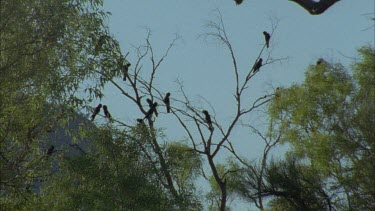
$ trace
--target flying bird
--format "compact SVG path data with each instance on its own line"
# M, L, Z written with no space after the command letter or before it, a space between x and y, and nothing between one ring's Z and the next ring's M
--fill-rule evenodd
M209 130L212 131L213 131L213 127L212 122L210 115L207 110L203 110L202 112L203 112L205 116L205 120L206 122L209 126Z
M256 63L253 68L253 72L256 73L258 70L259 72L259 70L262 65L262 58L260 58Z
M49 147L46 153L47 156L51 156L53 154L54 150L55 147L53 145Z
M145 120L146 118L149 119L151 117L154 112L155 112L155 114L157 117L156 113L156 111L157 113L156 108L158 104L157 102L153 103L152 105L146 114L144 118Z
M236 5L240 5L243 1L244 0L234 0L236 4Z
M267 49L268 47L269 49L269 42L271 37L270 34L265 31L263 32L265 39Z
M104 113L106 118L111 119L111 114L110 114L106 105L103 106Z
M326 11L327 9L336 3L340 1L341 0L322 0L318 1L314 0L289 0L298 4L306 10L312 15L319 15Z
M128 63L124 65L123 68L123 81L126 81L126 77L128 76L128 72L129 68L131 65L132 64Z
M98 113L100 113L101 108L102 106L102 104L99 104L94 110L94 111L91 117L91 121L94 121L95 118Z
M154 104L152 100L148 98L146 100L150 108L152 108ZM158 116L158 111L157 113L156 106L154 110L156 117Z
M170 101L169 96L170 98L170 93L168 92L164 98L163 101L165 104L167 109L167 113L170 113Z

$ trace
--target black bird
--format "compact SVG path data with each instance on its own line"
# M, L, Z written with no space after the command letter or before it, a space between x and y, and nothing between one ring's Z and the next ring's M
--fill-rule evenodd
M150 108L151 106L152 108L153 103L151 99L147 98L146 100Z
M164 98L163 101L165 104L167 109L167 113L170 113L170 101L169 96L170 98L170 93L168 92Z
M91 121L94 121L95 118L98 113L100 113L101 108L102 106L102 104L99 104L94 110L94 111L91 117Z
M210 115L207 110L203 110L202 112L203 112L205 116L205 120L208 124L209 126L209 130L212 131L213 131L212 121Z
M150 108L152 108L154 104L152 100L148 98L146 100ZM156 106L154 110L156 117L158 116L158 113L156 108Z
M157 117L156 113L156 111L157 113L156 108L158 104L157 102L153 103L152 105L146 114L144 118L145 120L146 118L149 119L151 117L154 112L155 112L155 114Z
M268 47L269 49L269 42L271 37L270 34L265 31L263 32L265 39L267 49Z
M106 117L109 119L111 119L111 114L110 114L106 105L104 105L103 108L105 116Z
M316 63L316 65L319 65L323 63L324 62L326 61L322 58L319 58Z
M281 95L281 88L279 87L277 87L275 93L276 98L279 98Z
M47 156L51 156L53 154L54 150L55 147L53 145L49 147L46 153Z
M126 77L128 76L128 72L129 68L131 65L132 64L128 63L124 65L123 68L123 81L126 81Z
M234 0L236 3L236 5L240 5L243 1L244 0Z
M138 125L139 124L144 124L143 119L139 118L137 120Z
M103 44L104 44L105 40L106 37L104 36L100 36L100 37L95 46L95 54L96 56L101 49Z
M255 72L259 71L259 70L262 65L262 58L260 58L256 63L253 68L253 72L255 73Z

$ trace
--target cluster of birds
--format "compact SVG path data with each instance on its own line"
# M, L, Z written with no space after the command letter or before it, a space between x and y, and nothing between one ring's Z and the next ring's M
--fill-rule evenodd
M253 73L255 73L259 71L261 66L264 64L262 64L263 60L262 58L258 58L260 59L254 64L253 69ZM263 34L265 38L266 47L269 48L269 43L271 36L268 32L264 31L263 30Z
M145 116L142 118L137 119L138 124L139 123L143 123L144 120L147 119L151 118L154 113L157 118L158 114L157 108L158 104L157 102L154 102L150 99L148 99L146 100L149 106L149 110L147 111ZM102 107L104 111L105 117L111 120L111 115L108 110L108 108L105 104L103 107L100 103L94 110L92 115L91 117L91 121L95 121L94 120L97 114L99 114ZM124 65L122 66L123 74L123 81L125 81L128 76L129 67L132 65L128 62L124 64L123 59L120 65ZM213 131L213 127L212 122L210 115L207 110L202 111L205 116L205 120L209 127L209 131ZM163 100L167 110L167 113L170 113L171 109L170 104L170 95L172 95L168 92L165 96ZM259 58L256 62L253 67L253 72L255 73L259 71L261 66L263 65L262 62L262 58ZM268 32L264 31L263 34L265 39L266 47L269 48L269 44L271 36ZM103 42L98 42L101 43Z
M111 119L111 115L108 110L108 108L105 104L103 107L101 103L99 103L99 105L95 108L93 113L91 117L91 121L94 121L96 116L96 115L100 113L102 106L103 108L105 117L109 119L110 121Z
M144 117L145 118L138 118L137 121L140 124L144 124L144 120L151 118L154 113L157 118L158 114L157 107L159 103L154 102L150 99L146 99L149 106L149 109ZM100 103L94 110L91 116L91 121L94 121L96 116L100 113L102 107L104 112L105 117L111 120L112 118L107 106ZM210 114L206 109L202 111L205 117L205 121L208 125L209 130L212 132L214 129ZM168 92L163 99L163 101L166 107L167 113L171 113L170 100L170 93ZM124 64L122 61L121 65L123 65L123 81L125 81L128 76L129 67L132 65L128 62ZM259 58L253 67L253 72L255 73L259 71L262 64L262 58ZM269 48L269 42L271 37L270 34L265 31L263 32L265 39L266 47ZM48 149L46 153L47 156L51 156L55 151L55 148L52 144ZM99 47L95 49L95 52L99 51L99 49L104 42L104 37L100 37L98 44ZM318 64L322 63L322 61L319 61Z
M137 119L138 122L145 120L143 119L148 119L151 118L151 117L154 113L157 118L158 114L157 108L158 104L157 102L154 102L149 98L146 100L149 106L149 110L147 112L144 118L142 119ZM103 108L105 117L111 120L111 115L109 111L108 112L108 108L105 104L104 107L100 102L96 108L95 108L91 117L91 121L94 121L97 114L98 115L100 113L102 106ZM164 104L165 103L167 111L167 113L170 113L171 109L170 104L170 95L172 95L168 92L165 96L163 100Z

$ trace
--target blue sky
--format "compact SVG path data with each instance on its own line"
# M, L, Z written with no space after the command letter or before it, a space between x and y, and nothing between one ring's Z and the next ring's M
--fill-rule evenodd
M374 23L365 14L374 13L374 0L351 1L345 0L338 2L323 14L318 16L312 16L298 5L286 0L271 1L267 0L246 0L240 6L236 6L233 0L178 0L174 1L168 0L149 1L131 0L112 0L104 2L104 10L112 13L108 20L109 30L120 43L123 53L129 52L128 61L135 61L134 47L145 43L146 33L146 28L151 29L151 41L156 55L161 57L176 34L181 36L160 68L155 83L158 88L164 92L170 91L173 97L177 97L178 85L174 82L178 79L183 81L185 90L191 99L199 106L209 106L202 100L202 96L214 106L217 119L224 125L228 124L235 111L233 98L234 88L234 77L231 60L228 50L217 41L200 39L199 35L209 31L205 26L209 20L216 20L216 9L221 12L229 39L232 44L237 60L240 72L244 72L254 64L256 58L264 43L263 30L270 31L275 20L279 22L270 43L270 51L265 51L265 55L270 52L272 58L289 58L280 63L276 63L262 67L261 72L252 79L246 95L250 104L254 99L272 91L274 87L281 86L287 87L294 83L300 83L304 78L304 71L309 64L314 64L318 58L322 57L330 61L341 62L345 65L350 65L357 54L356 49L364 45L374 45L374 27L370 28ZM106 97L101 101L108 105L114 117L125 122L133 122L141 114L129 100L125 99L120 93L109 85L105 91ZM233 135L233 141L241 155L248 155L249 159L258 157L262 148L262 142L247 129L237 129ZM161 115L157 120L157 126L165 129L166 140L182 139L185 135L172 115ZM264 114L254 113L243 119L264 130ZM244 204L239 204L236 209L241 210L245 209ZM284 150L276 150L276 156ZM145 63L145 74L149 71Z

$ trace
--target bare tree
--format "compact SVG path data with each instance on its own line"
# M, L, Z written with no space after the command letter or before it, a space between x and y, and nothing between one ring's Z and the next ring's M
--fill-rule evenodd
M219 206L220 210L225 210L227 206L228 193L227 184L228 175L236 172L242 170L242 168L226 170L221 173L215 160L218 154L224 149L229 152L243 164L241 156L236 153L236 149L232 145L231 134L238 124L241 118L270 101L273 94L267 94L255 100L250 105L243 103L242 99L246 91L251 80L254 76L263 71L256 71L257 66L251 64L246 73L244 79L239 78L240 72L235 55L234 50L228 38L221 14L218 11L218 22L210 21L207 26L211 31L203 35L204 38L212 38L217 39L226 46L230 53L232 62L235 81L234 96L236 104L236 113L227 126L218 122L214 116L212 116L212 122L207 120L206 110L202 115L202 109L194 107L184 91L182 84L180 89L184 99L182 100L176 100L180 106L173 109L173 113L176 117L187 134L192 144L193 150L206 157L206 159L213 177L219 188L221 193ZM283 59L272 59L269 52L261 66L264 66ZM254 64L260 60L267 43L265 43L254 61ZM274 145L266 141L268 144L265 150L265 156ZM272 28L271 37L276 27L276 25ZM193 121L192 125L186 124ZM211 108L214 112L214 108L211 105ZM209 131L205 132L205 127Z
M234 99L236 103L235 114L226 126L217 121L214 108L211 105L210 112L200 107L193 105L184 90L182 83L179 83L182 100L175 97L170 97L170 110L186 133L191 144L190 150L206 158L207 163L209 167L209 172L220 189L220 198L218 207L222 210L226 210L228 197L227 180L231 174L244 169L242 168L226 170L223 172L219 169L219 165L215 159L225 150L229 152L242 163L246 163L237 153L232 143L231 136L234 129L238 126L242 118L269 102L274 94L267 94L256 99L251 104L243 103L244 95L252 78L257 74L262 72L262 67L275 62L283 60L283 58L279 59L273 59L269 56L271 51L263 52L266 48L266 42L261 49L257 57L254 61L250 63L249 68L241 73L245 72L245 78L240 77L240 71L237 65L237 60L233 49L226 32L221 14L218 11L218 22L210 21L207 26L210 31L201 36L208 39L214 38L219 40L229 50L231 57L235 82L234 93ZM152 110L158 108L155 106L151 108L151 104L157 101L162 102L166 94L159 90L154 84L158 69L179 37L177 36L172 41L163 55L157 60L150 39L150 31L148 31L145 45L136 48L136 53L137 59L130 67L126 76L126 83L121 80L121 84L112 78L105 78L117 88L122 94L136 105L144 117L138 119L138 124L142 125L146 120L149 136L149 144L151 145L153 156L145 148L144 151L147 158L154 164L155 168L159 170L159 179L163 185L171 194L179 206L182 207L183 202L176 182L172 175L162 147L157 135L155 123L155 116ZM146 75L142 73L143 63L148 57L152 68ZM113 123L116 123L127 128L132 128L132 126L112 118ZM273 25L271 33L271 38L277 25ZM104 77L106 77L106 73L97 72ZM202 173L205 178L207 173L202 169ZM253 65L258 62L261 61L260 65ZM273 145L269 143L268 146L271 149ZM145 110L144 104L148 98ZM128 88L123 88L123 83ZM263 60L260 57L265 54ZM269 150L267 147L266 151L266 155ZM259 36L263 36L261 31Z

